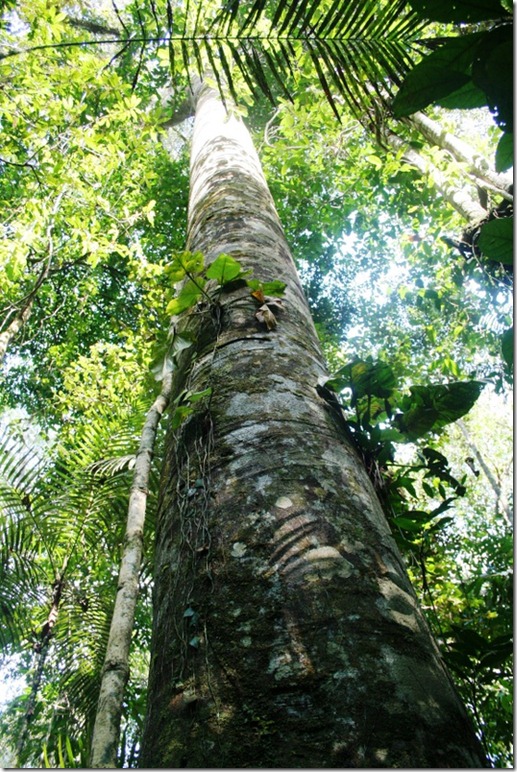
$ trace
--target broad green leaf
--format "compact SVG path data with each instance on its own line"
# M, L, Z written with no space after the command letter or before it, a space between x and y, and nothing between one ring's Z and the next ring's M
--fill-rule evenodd
M434 515L422 510L412 510L404 513L404 517L416 522L426 523L431 519Z
M201 252L190 253L186 251L175 255L168 266L166 266L165 271L171 282L174 284L184 279L187 274L198 274L204 268L204 258Z
M502 135L497 146L495 157L495 165L496 171L501 172L505 171L513 166L513 133L507 132Z
M185 335L174 334L172 342L170 347L170 351L173 357L175 357L183 350L192 346L192 340Z
M509 265L513 264L513 217L507 217L493 220L486 223L481 227L478 243L483 255L490 260Z
M476 86L470 78L465 84L458 89L447 95L436 99L436 104L447 109L474 109L486 106L487 102L486 93Z
M378 170L382 168L383 166L383 161L377 156L372 154L367 156L366 157L366 161L367 160Z
M513 326L504 332L501 338L501 343L502 355L505 362L510 370L510 372L513 371L514 359L514 330Z
M405 516L398 516L393 519L393 523L397 526L403 530L408 530L414 532L422 531L424 528L424 523L411 519Z
M206 271L206 277L215 280L222 286L236 279L242 275L242 267L240 263L231 256L223 253L221 254L214 260Z
M462 37L449 39L445 44L425 58L409 72L402 84L393 102L393 110L396 117L400 117L411 114L455 92L471 80L470 75L473 58L483 33L473 33Z
M428 533L435 533L445 528L445 526L454 521L454 517L447 517L441 518L436 521L432 524L428 530Z
M438 413L437 426L442 426L455 421L467 413L478 399L483 387L482 383L475 381L468 381L466 382L455 382L445 385L426 387L431 390L433 403Z
M192 280L188 280L181 290L178 296L171 301L167 306L166 313L175 316L193 307L202 293L202 287L203 281L199 277L195 282Z
M452 93L456 93L470 82L470 76L464 73L451 70L444 66L434 66L425 59L411 71L403 83L393 102L393 110L396 117L406 116L421 110L431 104L448 96Z
M411 386L409 395L402 401L403 413L396 416L395 421L401 432L406 435L409 440L415 440L432 430L436 430L458 419L467 413L478 398L483 386L480 382L473 381L424 386Z
M387 429L381 430L381 442L405 442L406 438L401 433L401 432L394 428Z
M326 384L328 388L338 391L348 387L352 389L354 396L354 402L364 396L375 396L387 399L392 393L396 385L396 378L391 368L385 363L356 359L340 368Z
M416 405L406 410L403 414L395 416L395 420L402 434L404 434L408 440L412 441L424 435L432 429L438 417L437 412L432 406Z
M502 130L509 132L513 131L513 109L514 105L513 90L513 29L511 25L504 25L485 33L479 45L473 60L472 73L472 80L486 95L486 100L495 120Z
M498 0L454 0L454 3L449 0L409 0L411 7L421 16L432 21L459 23L470 23L499 18L506 13Z

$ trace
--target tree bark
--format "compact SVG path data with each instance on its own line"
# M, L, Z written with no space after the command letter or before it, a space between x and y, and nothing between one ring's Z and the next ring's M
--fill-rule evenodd
M361 462L315 387L326 372L310 313L251 139L240 121L226 115L214 93L204 87L198 99L192 151L188 249L201 251L209 264L221 253L230 254L262 282L278 279L286 282L285 305L271 331L256 318L257 303L242 282L228 287L214 304L200 304L189 316L200 329L175 388L212 389L210 400L168 437L162 477L156 539L154 613L148 704L140 765L155 768L481 767L486 762L422 615L378 501Z

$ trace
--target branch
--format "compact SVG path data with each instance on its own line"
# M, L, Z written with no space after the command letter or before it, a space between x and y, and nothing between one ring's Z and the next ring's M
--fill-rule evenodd
M180 124L187 119L194 116L194 105L191 97L187 96L175 110L172 116L159 124L160 128L166 129L171 128Z
M448 182L446 176L435 166L414 149L410 147L394 132L387 130L385 136L388 144L396 150L404 149L404 159L424 175L429 177L442 195L467 221L470 225L476 225L487 217L488 212L464 190L453 186Z
M70 25L76 28L83 29L94 34L113 35L119 35L120 31L116 28L101 24L97 22L74 18L69 17L67 20Z
M446 131L439 123L433 120L421 112L417 112L403 121L415 128L431 143L447 151L459 162L465 163L473 175L481 182L487 183L488 187L499 194L507 200L513 202L513 196L510 191L511 187L511 181L508 176L491 170L487 162L481 155L476 153L470 145Z
M0 364L4 360L9 344L18 333L22 327L30 317L38 291L49 275L51 271L52 260L54 255L54 248L53 231L54 223L52 219L47 227L48 249L48 253L45 264L38 277L32 290L20 301L20 305L14 319L0 335ZM52 218L56 216L63 196L66 191L65 187L57 197L51 213ZM7 318L11 315L9 311Z

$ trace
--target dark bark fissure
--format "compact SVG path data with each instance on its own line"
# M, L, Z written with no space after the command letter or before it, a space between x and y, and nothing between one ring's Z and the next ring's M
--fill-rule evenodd
M485 762L423 618L375 493L356 453L315 388L325 369L310 314L269 194L246 138L240 148L208 91L200 97L193 154L188 248L201 251L209 263L222 252L230 253L263 282L276 278L286 282L285 304L275 329L267 333L255 316L257 305L244 286L220 293L219 325L208 324L183 361L177 388L212 389L211 395L167 440L157 525L153 636L148 705L141 764L148 767L477 767ZM195 308L189 316L197 326L206 310ZM212 136L206 128L215 109Z

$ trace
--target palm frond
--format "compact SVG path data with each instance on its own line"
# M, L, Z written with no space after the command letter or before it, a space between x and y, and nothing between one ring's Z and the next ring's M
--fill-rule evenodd
M199 76L203 77L208 68L215 78L223 99L227 90L235 101L238 91L234 73L238 72L253 97L263 95L274 104L278 95L291 100L296 90L296 79L301 57L307 54L323 91L336 116L348 108L359 119L370 111L374 100L387 102L393 84L398 84L410 68L422 45L418 38L426 24L403 0L381 3L376 0L333 0L329 4L318 0L278 0L277 4L262 0L256 0L251 4L242 0L229 0L214 17L203 18L202 3L196 4L195 16L187 10L182 39L173 38L174 58L179 53L187 70L191 64L190 55L192 50Z
M4 476L0 481L0 640L7 654L26 651L24 662L33 662L26 674L32 696L20 703L20 736L30 737L20 755L31 762L60 765L63 754L63 738L67 738L77 756L81 738L88 738L92 730L116 587L119 557L126 517L131 474L146 406L135 402L117 415L107 408L99 421L75 429L73 443L57 449L51 462L37 466L21 442L17 444L10 435L4 443ZM143 566L142 580L147 581L151 566L149 559ZM44 749L47 759L36 757L38 746ZM40 477L32 473L33 468L39 469ZM58 598L55 591L58 580L60 588ZM28 462L31 473L23 472ZM150 497L151 513L155 497Z

